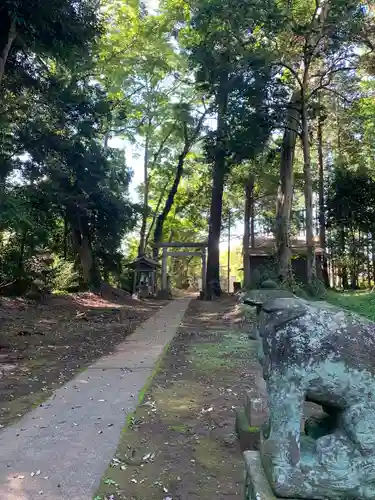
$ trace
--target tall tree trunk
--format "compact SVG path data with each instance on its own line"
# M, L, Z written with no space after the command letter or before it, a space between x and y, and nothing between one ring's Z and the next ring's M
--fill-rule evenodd
M99 290L100 286L100 275L94 259L88 225L85 221L79 220L78 223L78 227L73 228L72 233L72 238L73 244L79 257L82 271L83 280L85 287L90 289Z
M371 268L370 249L370 235L368 232L366 235L366 256L367 272L367 276L368 286L370 289L371 285L371 281L372 277Z
M21 238L19 255L18 262L18 274L21 278L24 272L24 259L26 242L27 234L27 229L24 229L22 232Z
M245 184L245 193L244 226L243 249L243 257L244 279L244 287L248 289L251 285L251 273L250 254L249 250L250 246L250 238L254 238L254 234L251 234L251 225L253 218L253 207L254 201L253 197L254 191L254 176L250 175L247 180Z
M213 296L219 296L221 292L220 283L220 252L219 248L220 240L221 226L222 212L223 194L225 174L225 160L224 156L220 160L216 160L215 163L211 201L209 230L207 267L206 278L206 298L212 300Z
M307 267L307 283L311 285L316 274L315 250L314 245L313 219L313 192L311 168L310 145L309 128L307 112L306 94L304 90L302 94L301 107L302 131L302 140L304 163L304 192L306 216L306 225ZM307 79L307 70L305 79Z
M318 139L318 151L319 173L319 183L318 187L319 193L319 238L320 246L323 251L322 258L322 275L324 283L327 289L330 286L328 268L327 252L326 233L325 207L324 184L324 171L323 148L323 119L319 116L317 133Z
M7 25L8 30L0 34L0 84L1 86L2 79L5 71L5 67L9 54L11 48L17 36L16 27L16 23L15 19L9 19ZM3 22L0 26L4 27L3 26Z
M110 137L110 133L106 133L104 136L104 150L107 151L108 149L108 145Z
M150 136L150 130L151 124L149 120L149 122L145 139L144 160L143 164L144 174L144 192L143 207L142 222L140 234L140 240L138 250L138 256L144 255L145 251L145 245L148 211L149 189L149 178L148 174L149 158Z
M153 255L156 260L158 257L158 248L156 247L157 243L161 242L163 230L163 228L165 221L168 216L173 205L175 196L178 190L179 185L183 174L183 169L184 161L186 157L188 151L183 150L179 157L178 163L174 180L165 203L164 207L162 211L157 218L156 223L154 234L154 244Z
M355 234L355 230L353 229L352 228L351 235L351 248L350 255L351 253L350 272L350 285L353 290L357 289L358 276L358 272L357 263L358 262L357 249Z
M207 257L206 288L205 294L207 299L210 300L215 296L219 296L221 292L220 281L220 248L219 250L222 215L222 209L224 182L226 171L226 147L227 135L226 116L228 97L228 76L227 74L222 77L220 84L219 93L217 99L218 107L217 130L217 135L215 153L215 158L213 168L213 178L210 214Z
M79 248L79 253L81 261L83 276L85 283L89 285L91 284L91 272L93 265L93 258L92 253L89 242L87 236L83 236Z
M64 260L67 260L68 246L68 223L67 216L65 213L64 218L64 223L63 242L63 256Z
M336 288L336 270L335 259L332 248L330 248L330 259L329 263L330 273L330 285L334 288Z
M300 91L295 91L288 106L286 124L282 146L280 166L280 180L277 198L275 235L276 239L278 267L278 276L281 281L287 280L291 275L291 253L289 243L290 218L293 196L293 166L296 141L298 132L300 113L300 102L301 96Z
M301 83L301 110L302 140L304 164L304 187L306 218L307 276L307 282L310 286L313 280L316 276L316 261L314 243L313 199L313 191L311 167L310 142L309 123L307 111L308 109L308 96L310 73L310 67L312 62L316 56L315 50L319 42L324 35L324 30L331 3L324 0L316 0L314 14L310 26L311 30L305 39L303 51L303 74Z
M154 227L157 217L156 215L159 211L163 198L168 186L169 182L168 180L167 182L162 189L156 206L155 211L152 216L152 220L147 232L147 234L145 240L145 247L147 247L151 234L153 234Z
M341 272L342 286L343 290L348 289L348 275L346 263L345 261L346 257L346 239L345 228L341 228L340 231L340 240L341 254L340 256L342 260L341 263Z
M250 224L250 246L251 248L255 248L255 203L253 199L253 203L251 205Z

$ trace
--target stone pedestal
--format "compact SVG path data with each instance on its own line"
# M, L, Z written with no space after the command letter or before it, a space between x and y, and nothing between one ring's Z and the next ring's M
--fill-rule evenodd
M241 451L259 449L260 441L260 431L259 427L250 426L245 413L244 409L239 409L236 413L236 434L237 434L241 450Z
M268 406L266 398L260 394L256 397L250 392L245 392L245 413L250 426L253 427L259 427L267 421L269 413L268 410Z
M265 474L261 461L260 453L257 451L244 451L245 469L245 493L244 500L278 500L271 488Z
M241 451L259 449L260 428L268 419L268 409L266 389L264 380L261 374L260 366L255 366L253 371L254 381L254 386L253 390L245 392L244 404L243 408L237 411L236 420L236 430L240 443Z

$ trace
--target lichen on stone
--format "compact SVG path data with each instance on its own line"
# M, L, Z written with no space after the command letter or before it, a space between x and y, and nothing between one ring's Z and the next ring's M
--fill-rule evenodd
M261 448L263 465L276 495L288 498L301 498L338 500L375 498L375 324L357 315L322 302L313 303L294 297L265 296L258 293L257 335L261 344L260 357L267 386L269 409L269 432L263 436ZM304 435L299 432L304 400L321 404L325 411L325 423L316 434Z

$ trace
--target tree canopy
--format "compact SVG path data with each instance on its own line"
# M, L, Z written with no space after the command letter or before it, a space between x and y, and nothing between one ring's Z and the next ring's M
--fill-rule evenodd
M270 249L267 263L272 260L273 278L288 286L301 278L294 275L293 258L305 261L305 281L310 292L320 280L331 286L357 287L375 281L374 158L374 38L372 2L356 0L295 0L275 1L163 0L152 13L142 2L119 0L36 0L28 2L4 0L0 7L0 293L26 293L39 272L37 262L47 262L51 284L64 265L71 277L64 286L98 288L104 279L131 289L125 265L128 260L144 254L159 260L158 243L208 241L206 299L220 293L222 276L229 276L219 252L227 232L238 233L242 246L242 268L230 271L248 286L253 284L252 251L266 238ZM198 257L177 264L170 261L170 270L179 286L200 274ZM112 147L117 142L135 150L139 158L128 165L124 149ZM305 240L305 255L296 256L292 241L299 237ZM135 168L141 170L142 183L129 192Z

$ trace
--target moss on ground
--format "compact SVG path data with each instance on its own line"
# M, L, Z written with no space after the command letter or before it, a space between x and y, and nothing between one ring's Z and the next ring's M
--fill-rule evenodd
M209 438L203 438L198 441L195 447L194 455L196 462L208 470L213 473L219 474L226 471L224 471L226 459L225 455L223 454L223 450L219 443L216 442Z
M3 425L7 425L11 423L16 421L28 412L30 409L38 407L41 404L54 392L51 388L50 390L33 392L26 395L20 396L13 399L4 404L1 410L1 420L3 423Z
M233 435L235 424L234 405L240 404L240 395L226 389L237 386L239 393L244 371L248 371L255 356L255 344L249 341L246 334L235 330L215 328L205 319L205 325L200 324L196 313L192 314L196 323L191 327L192 335L186 325L181 329L171 348L164 356L142 394L141 401L134 413L128 417L126 426L123 432L113 461L103 477L95 500L103 500L113 495L116 500L161 500L168 497L195 500L224 497L228 500L233 500L242 495L243 467L241 452L235 439L228 439L228 435ZM219 305L191 304L194 308L217 307L217 314L223 313ZM212 321L217 321L217 316L212 313Z
M247 334L238 332L230 332L222 334L219 342L204 342L191 346L188 355L193 367L201 371L205 372L209 370L221 370L227 367L233 367L233 364L240 365L254 355L255 350L255 346L250 343Z
M156 387L152 392L152 397L155 401L155 406L161 410L163 420L168 422L168 418L174 421L178 418L188 417L192 411L196 411L201 408L205 400L204 396L205 386L198 382L175 381L168 387Z
M170 346L169 342L168 344L166 344L162 352L162 353L157 361L153 370L151 374L148 378L145 384L138 394L138 404L141 404L143 402L145 395L151 386L152 383L155 377L163 368L163 364L165 360L165 358Z
M375 292L367 290L363 290L359 291L347 291L343 292L329 291L327 294L326 300L331 303L338 306L349 310L368 318L373 321L375 321Z
M191 427L188 426L188 425L181 423L183 424L169 425L168 426L168 430L183 434L189 433L191 431Z

